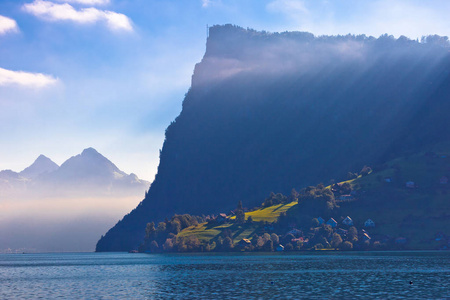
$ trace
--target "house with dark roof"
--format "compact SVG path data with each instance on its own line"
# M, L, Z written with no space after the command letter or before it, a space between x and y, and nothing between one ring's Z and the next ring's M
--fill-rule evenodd
M342 222L343 224L349 226L353 226L353 221L348 215Z
M364 227L368 228L372 228L375 227L375 222L372 220L371 219L367 219L364 224Z
M337 221L332 218L331 218L325 223L331 226L333 228L335 228L337 225L338 224Z

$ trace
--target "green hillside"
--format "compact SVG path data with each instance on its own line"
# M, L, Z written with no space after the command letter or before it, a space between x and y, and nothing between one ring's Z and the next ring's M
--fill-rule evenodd
M373 169L366 168L359 174L349 174L356 178L328 186L308 187L288 198L280 194L272 194L263 204L261 208L245 213L245 220L238 224L236 216L230 214L225 221L214 217L198 222L196 218L192 223L179 221L186 224L177 232L173 232L168 235L170 251L196 251L263 250L272 249L281 244L288 245L288 250L335 249L344 249L344 243L350 243L354 249L445 249L449 246L450 226L450 157L450 152L440 151L431 151L395 159ZM319 216L326 221L331 218L337 221L337 226L333 228L318 224ZM353 220L353 226L342 224L347 215ZM365 223L369 218L375 222L375 227L366 228ZM273 205L266 205L274 200L284 202ZM165 250L163 244L153 249ZM295 232L298 236L290 236L288 232ZM287 201L295 196L299 198L294 201ZM169 224L160 227L169 228ZM148 244L142 249L149 249Z

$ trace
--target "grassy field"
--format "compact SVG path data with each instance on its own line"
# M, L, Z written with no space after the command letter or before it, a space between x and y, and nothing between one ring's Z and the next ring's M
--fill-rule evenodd
M189 227L181 231L178 235L180 237L187 237L195 235L201 241L206 242L217 237L225 230L229 230L231 231L234 243L238 242L244 238L249 238L253 236L258 226L254 224L247 224L239 225L232 223L228 223L217 225L208 225L208 223L202 223L195 226ZM254 211L245 213L246 220L250 215L254 222L266 221L270 223L275 222L281 213L285 212L295 206L298 203L295 201L287 204L281 204L259 209ZM234 215L231 219L235 219Z

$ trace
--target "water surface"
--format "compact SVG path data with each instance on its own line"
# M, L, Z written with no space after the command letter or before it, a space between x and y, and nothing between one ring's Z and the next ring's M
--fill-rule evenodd
M164 255L113 253L16 254L0 254L0 299L194 299L270 299L274 298L291 299L324 298L372 298L450 299L450 252L313 252L315 253L277 254L248 254L244 253L218 254L176 254Z

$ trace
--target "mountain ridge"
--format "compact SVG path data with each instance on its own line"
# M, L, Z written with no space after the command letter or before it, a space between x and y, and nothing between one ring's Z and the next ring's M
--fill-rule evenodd
M298 188L343 177L342 170L360 170L364 164L378 165L401 154L420 151L426 147L450 138L450 130L444 112L450 110L449 92L450 80L449 76L450 60L448 41L445 37L430 36L421 42L384 35L378 38L363 36L326 36L316 37L307 33L271 33L246 30L235 25L211 26L205 55L200 63L195 66L191 87L185 97L181 113L167 129L157 174L145 199L98 242L96 251L121 251L133 249L142 241L147 220L159 221L176 213L208 214L231 210L237 201L245 199L249 206L258 205L259 200L272 191L287 193L293 187Z
M31 190L44 193L46 195L57 193L61 195L69 193L76 195L81 190L89 188L93 191L91 196L100 195L106 195L116 190L116 192L122 190L124 194L131 192L133 196L141 196L142 190L146 190L150 184L150 182L140 179L134 174L127 174L119 169L116 165L93 148L86 148L81 153L68 159L60 166L47 157L41 154L31 165L19 173L9 170L5 170L1 171L1 175L3 189L3 193L9 196ZM4 192L8 186L9 192Z

